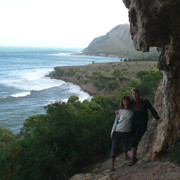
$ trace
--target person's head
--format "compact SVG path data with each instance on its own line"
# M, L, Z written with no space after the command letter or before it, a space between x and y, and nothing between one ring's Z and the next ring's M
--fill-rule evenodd
M140 97L140 91L136 88L132 88L131 91L131 95L134 100L134 101L138 101Z
M123 96L121 100L120 107L121 109L125 109L123 108L127 107L127 109L131 109L130 98L129 96Z

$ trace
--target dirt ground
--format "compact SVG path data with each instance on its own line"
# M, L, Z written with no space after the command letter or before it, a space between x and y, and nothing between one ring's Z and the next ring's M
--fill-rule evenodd
M111 159L108 159L103 162L100 162L90 166L86 170L87 173L74 175L70 180L180 180L180 166L177 165L166 160L160 161L144 161L140 159L138 161L134 166L129 167L128 165L128 161L125 161L124 155L120 154L117 158L115 162L115 166L116 170L114 172L110 172L111 163Z

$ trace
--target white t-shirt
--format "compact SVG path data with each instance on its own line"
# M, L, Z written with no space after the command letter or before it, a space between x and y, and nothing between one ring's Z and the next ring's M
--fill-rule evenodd
M116 131L117 132L130 132L132 127L132 121L133 111L128 109L122 109L118 110L118 116L117 114L112 128L111 134Z

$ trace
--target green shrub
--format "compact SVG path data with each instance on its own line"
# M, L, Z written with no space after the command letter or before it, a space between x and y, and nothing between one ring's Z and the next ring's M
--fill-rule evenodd
M103 83L102 82L97 80L93 80L93 85L99 90L103 89L104 87Z
M81 74L77 73L76 72L75 76L78 81L81 77Z
M54 68L55 72L55 76L56 75L60 77L64 74L64 70L60 67L56 67Z
M81 83L86 84L90 81L89 80L84 78L83 77L80 81Z
M73 68L68 68L67 72L64 73L68 76L72 76L75 75L75 72Z
M121 76L121 71L119 69L115 69L113 73L114 76L118 78Z
M154 103L154 99L155 93L157 89L159 83L162 79L162 73L158 70L152 70L150 71L141 71L137 73L137 77L139 78L141 83L140 84L138 87L140 91L142 96L144 96L148 97L148 99L152 102L150 103Z
M106 84L106 90L111 91L115 90L118 86L119 88L119 83L116 81L112 81L114 82L110 82Z

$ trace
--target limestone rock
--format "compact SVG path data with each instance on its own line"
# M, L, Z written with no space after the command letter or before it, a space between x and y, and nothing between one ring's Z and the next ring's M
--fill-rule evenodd
M130 31L133 42L136 49L144 52L149 51L149 47L158 47L159 53L159 57L158 68L162 71L163 75L163 81L161 86L157 92L155 103L155 105L163 121L160 125L156 126L152 123L151 133L147 132L145 138L149 137L149 143L145 145L145 150L148 154L150 158L154 159L169 146L176 142L180 137L180 10L180 1L178 0L123 0L124 4L129 10ZM152 132L152 127L153 128L153 135Z

